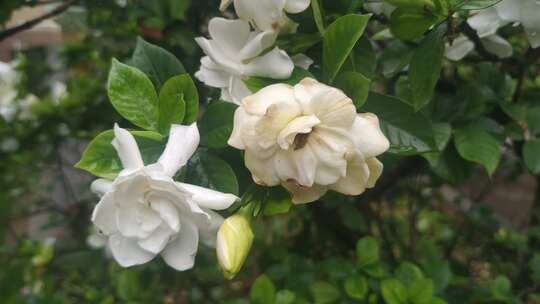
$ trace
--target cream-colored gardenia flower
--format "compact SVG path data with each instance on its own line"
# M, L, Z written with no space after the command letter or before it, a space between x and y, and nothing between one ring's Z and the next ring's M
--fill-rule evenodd
M190 126L172 125L168 142L162 155L156 163L145 166L135 140L129 132L117 126L114 129L115 138L112 143L116 150L124 167L114 181L99 179L92 184L92 190L100 195L101 199L93 211L92 221L103 235L107 237L107 247L120 265L126 267L145 263L153 259L159 253L166 263L177 270L192 269L198 248L199 239L208 245L215 246L217 231L224 219L212 210L226 209L236 200L236 196L189 184L176 182L172 178L181 167L185 165L198 146L200 136L196 124Z
M241 20L230 20L215 17L209 21L209 32L211 39L200 37L195 39L207 56L202 58L200 70L195 75L199 80L212 87L220 88L222 93L221 99L239 104L243 97L252 94L242 80L252 76L265 77L277 79L286 79L290 77L294 67L293 62L286 52L276 47L264 54L261 53L273 45L276 33L270 32L259 32L251 31L248 22Z
M322 84L311 78L305 78L298 85L277 84L266 87L254 94L243 99L241 106L235 112L233 132L228 142L231 146L245 151L245 163L256 183L265 186L282 185L291 192L295 203L307 203L317 200L329 190L333 190L349 195L357 195L374 186L382 172L383 166L375 157L389 149L389 142L380 130L378 119L373 113L357 113L352 102L341 90Z
M288 26L291 22L286 15L286 13L297 14L309 8L310 0L234 0L234 3L235 10L239 18L251 23L255 28L261 31L274 31L278 32L283 28ZM221 0L220 10L224 11L233 1L233 0Z

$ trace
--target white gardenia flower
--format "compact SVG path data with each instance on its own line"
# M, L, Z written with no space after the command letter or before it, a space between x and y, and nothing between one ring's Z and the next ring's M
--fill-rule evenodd
M31 110L32 108L38 101L37 97L31 94L18 98L18 92L16 88L17 82L19 81L19 77L14 67L17 62L8 63L0 62L0 114L6 121L10 122L17 118L24 120L29 120L35 117Z
M112 143L117 151L124 168L114 181L99 179L93 182L92 190L100 195L101 199L93 211L92 221L103 235L108 238L107 245L116 261L124 267L146 263L160 253L166 263L177 270L186 270L193 266L198 247L199 239L208 245L215 245L217 230L224 219L212 210L226 209L236 200L236 196L185 183L175 182L172 178L179 169L185 165L198 146L199 134L196 124L190 126L172 125L168 142L162 155L156 163L145 166L135 140L129 132L115 125L114 131L115 137Z
M287 53L276 47L261 56L262 52L271 47L275 39L275 32L259 32L251 31L248 23L242 20L230 20L217 17L211 19L209 23L209 32L211 39L200 37L195 39L207 56L202 58L200 70L195 75L199 80L212 87L221 88L222 92L222 99L239 104L242 99L251 93L242 80L252 76L265 77L277 79L285 79L290 77L294 67L293 62Z
M278 31L290 22L285 13L289 13L294 14L299 13L309 8L310 0L234 0L234 3L235 10L239 18L252 24L256 28L261 31ZM233 0L221 0L220 10L224 11L233 1Z
M540 2L536 0L504 0L494 6L503 22L504 21L508 23L517 22L522 24L527 35L530 44L532 48L536 48L540 47Z
M296 85L278 84L267 86L256 93L243 99L241 106L235 111L233 132L228 142L231 146L245 151L245 163L256 183L263 186L271 186L282 185L291 192L295 203L307 203L317 200L329 189L349 195L357 195L374 186L382 172L383 166L375 157L389 149L389 142L380 130L378 119L373 113L357 113L351 99L338 89L322 84L311 78L306 78Z

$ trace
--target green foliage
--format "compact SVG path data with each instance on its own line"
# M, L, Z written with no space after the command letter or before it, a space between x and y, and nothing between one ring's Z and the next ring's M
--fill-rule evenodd
M250 293L252 302L258 304L272 304L276 302L276 292L275 287L270 278L265 275L260 275L254 282L251 288L251 292Z
M462 157L470 161L477 162L485 167L489 175L492 175L496 169L499 163L501 155L500 146L499 142L490 134L479 125L470 125L456 130L455 129L454 140L457 150Z
M237 107L237 106L231 103L223 102L217 102L209 105L199 123L199 128L201 135L201 144L210 148L223 148L228 146L227 142L233 130L233 121L234 113Z

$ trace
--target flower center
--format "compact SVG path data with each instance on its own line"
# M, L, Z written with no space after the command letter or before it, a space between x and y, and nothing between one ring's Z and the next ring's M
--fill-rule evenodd
M299 133L295 136L292 147L294 151L301 149L307 144L309 135L311 133Z

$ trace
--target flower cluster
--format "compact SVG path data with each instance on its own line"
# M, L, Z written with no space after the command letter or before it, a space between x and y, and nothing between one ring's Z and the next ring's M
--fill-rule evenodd
M240 19L233 20L217 17L210 20L208 27L210 39L199 37L195 39L207 56L201 58L201 66L195 76L206 85L222 89L221 99L239 104L243 98L252 94L242 80L252 76L265 77L277 79L285 79L289 78L294 68L294 58L290 58L286 52L275 46L276 39L280 32L289 31L295 31L295 24L288 19L285 13L298 13L303 11L309 6L310 0L263 0L259 1L245 0L234 0L234 5L236 12ZM233 0L222 0L220 9L225 10ZM305 60L305 55L298 58Z
M16 88L19 78L15 70L16 62L6 63L0 62L0 116L2 116L5 121L12 121L16 118L23 120L30 120L33 116L31 110L32 106L38 101L37 97L31 94L20 97Z
M382 171L383 165L375 158L389 148L389 142L380 130L377 117L370 113L357 114L351 99L338 89L322 84L311 78L306 78L294 86L279 84L271 85L244 99L241 106L235 112L233 132L228 142L232 146L245 151L245 163L257 184L265 186L275 186L280 184L292 193L294 203L307 203L317 200L329 189L349 195L357 195L374 186Z

